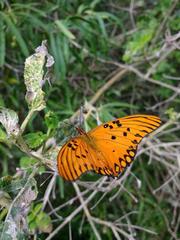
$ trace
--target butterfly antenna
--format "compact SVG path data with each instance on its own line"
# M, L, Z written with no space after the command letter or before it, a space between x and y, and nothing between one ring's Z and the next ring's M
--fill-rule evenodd
M81 135L87 135L85 131L81 128L80 127L76 127L76 129L79 133Z

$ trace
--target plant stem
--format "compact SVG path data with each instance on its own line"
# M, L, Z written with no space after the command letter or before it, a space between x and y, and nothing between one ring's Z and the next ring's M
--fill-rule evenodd
M28 112L28 114L24 120L20 128L20 134L22 135L25 130L26 127L33 114L35 111L36 110L32 109Z

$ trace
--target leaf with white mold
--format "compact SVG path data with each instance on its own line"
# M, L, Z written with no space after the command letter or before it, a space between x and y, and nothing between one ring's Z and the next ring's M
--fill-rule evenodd
M42 89L42 88L44 81L44 76L46 75L44 71L44 67L50 68L54 63L54 59L53 58L48 52L46 45L46 41L43 41L41 45L37 48L36 49L34 54L27 58L25 62L24 75L24 79L27 91L26 94L26 100L30 109L32 109L36 111L40 111L45 108L46 105L44 97L45 97L45 93Z
M0 111L0 123L2 124L6 131L9 137L10 136L17 136L19 133L19 126L18 122L19 122L18 116L16 112L12 110L7 108L2 108L1 106Z

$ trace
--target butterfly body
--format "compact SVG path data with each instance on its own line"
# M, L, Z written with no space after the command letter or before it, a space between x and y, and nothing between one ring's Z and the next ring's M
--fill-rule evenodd
M130 165L134 158L136 154L138 145L143 138L144 137L159 127L161 123L161 121L158 117L154 116L144 115L133 115L122 118L117 119L98 126L87 133L83 130L79 128L77 129L80 135L71 139L60 149L57 160L58 164L58 169L59 173L64 179L73 181L80 177L84 172L93 170L97 173L110 176L117 177L126 167Z

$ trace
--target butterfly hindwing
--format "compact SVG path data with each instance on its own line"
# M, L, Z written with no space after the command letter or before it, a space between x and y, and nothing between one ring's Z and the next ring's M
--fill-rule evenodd
M87 138L85 141L84 136L81 136L70 139L66 144L64 144L59 152L57 160L57 165L59 173L64 179L72 181L78 179L84 172L88 171L93 170L99 173L101 173L97 171L102 168L102 163L101 161L97 162L98 158L97 159L98 154L88 143L88 142Z

